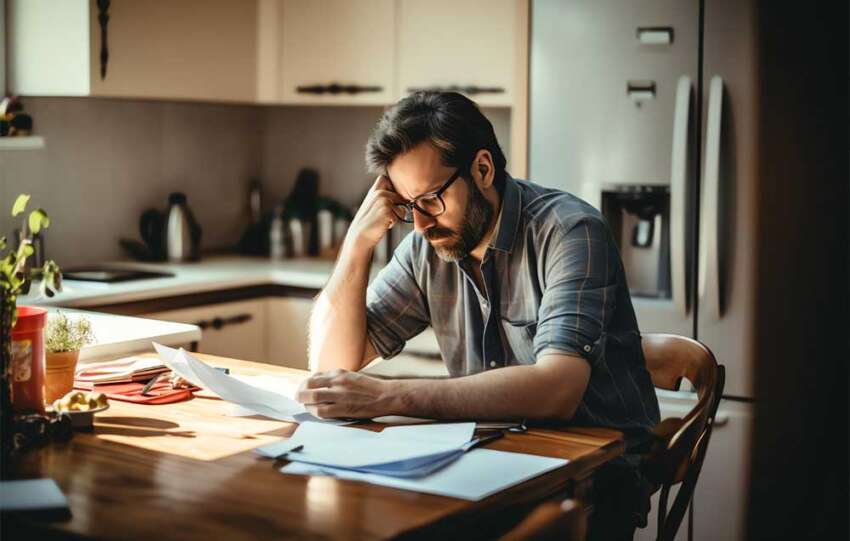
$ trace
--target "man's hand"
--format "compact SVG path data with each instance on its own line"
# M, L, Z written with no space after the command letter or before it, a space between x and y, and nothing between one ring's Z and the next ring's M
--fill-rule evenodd
M399 382L387 381L342 369L338 369L327 372L314 374L302 383L296 395L296 399L305 405L310 413L321 418L370 418L390 414L397 408L397 400L392 392Z
M403 203L404 199L394 191L392 185L385 176L379 176L365 197L352 221L347 238L354 242L361 248L370 250L376 246L386 233L399 219L393 210L394 206L399 203Z

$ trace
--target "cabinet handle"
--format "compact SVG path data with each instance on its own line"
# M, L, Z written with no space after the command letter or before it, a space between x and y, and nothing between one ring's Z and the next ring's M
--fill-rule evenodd
M408 87L407 92L409 93L421 91L455 92L457 92L469 95L488 94L500 94L505 92L505 89L501 87L480 87L473 85L466 86L452 85L447 86L417 87Z
M194 323L203 330L210 328L217 330L229 325L235 325L244 323L252 320L253 316L249 314L240 314L224 318L220 317L216 317L210 320L201 320Z
M109 0L97 0L98 14L98 20L101 32L101 46L99 59L100 61L100 76L101 80L104 80L106 76L109 54L108 50L107 35L107 27L110 17L108 12L110 7L111 1Z
M304 94L315 94L319 95L328 94L334 95L345 94L355 94L373 92L379 92L383 91L383 86L345 85L337 83L332 83L327 85L314 85L300 86L296 87L296 92Z

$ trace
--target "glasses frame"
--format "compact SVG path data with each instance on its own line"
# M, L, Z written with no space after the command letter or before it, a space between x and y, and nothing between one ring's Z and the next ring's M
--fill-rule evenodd
M462 176L463 168L458 168L452 176L435 191L422 194L410 201L405 203L398 203L394 206L393 211L402 222L413 224L414 220L407 220L397 212L396 208L400 207L411 210L410 211L412 217L414 209L424 215L431 218L435 218L443 214L446 209L446 204L442 197L442 195L458 178ZM434 215L420 207L416 202L427 197L437 197L442 206L442 211ZM405 210L404 215L408 214Z

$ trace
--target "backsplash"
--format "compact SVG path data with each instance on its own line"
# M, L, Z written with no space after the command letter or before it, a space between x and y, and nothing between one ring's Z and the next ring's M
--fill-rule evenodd
M17 193L32 193L34 204L47 209L52 221L45 240L47 256L66 266L127 258L117 241L120 237L139 238L138 218L149 207L165 208L169 192L183 191L203 231L202 248L206 251L231 247L238 241L245 224L246 191L249 179L258 176L263 183L266 206L289 191L300 167L313 167L319 171L322 192L352 206L372 182L364 167L363 154L368 135L383 110L379 107L301 107L233 105L81 98L27 98L23 100L27 112L34 117L36 132L46 138L45 149L0 152L0 233L9 235L18 224L7 214ZM510 111L506 109L489 109L484 111L493 123L506 155L510 155L509 140Z

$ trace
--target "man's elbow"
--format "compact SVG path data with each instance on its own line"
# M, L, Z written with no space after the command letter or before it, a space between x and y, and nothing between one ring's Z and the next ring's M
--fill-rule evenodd
M578 409L581 400L581 396L577 397L570 394L561 396L553 396L544 406L543 417L548 420L562 422L567 422L572 420Z

